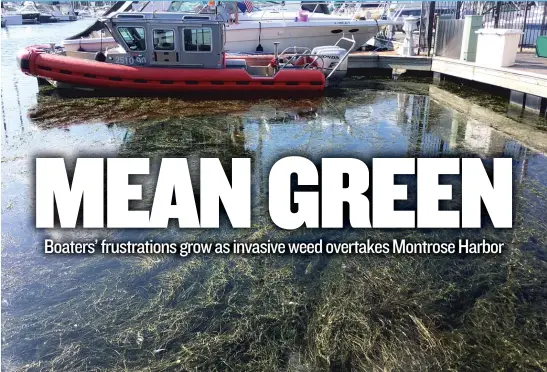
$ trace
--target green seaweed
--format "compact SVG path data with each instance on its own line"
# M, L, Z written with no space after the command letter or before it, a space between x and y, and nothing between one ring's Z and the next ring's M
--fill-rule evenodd
M479 231L461 230L364 230L284 231L271 223L264 203L255 204L252 229L160 230L133 233L131 240L181 241L294 241L326 239L333 241L390 241L399 237L414 241L454 241L463 237L505 242L507 246L502 255L401 256L383 255L221 255L177 257L167 256L43 256L40 249L2 249L2 357L5 370L30 371L468 371L547 371L547 259L547 229L544 210L547 191L540 181L527 176L515 184L515 227L510 230L497 230L487 226ZM249 102L189 102L174 98L122 98L64 99L44 94L30 114L34 123L41 129L92 121L128 126L131 135L119 151L119 156L187 156L193 159L214 155L227 164L233 156L248 156L258 161L257 155L245 149L241 128L245 116L269 116L272 123L283 125L287 114L343 113L345 108L381 97L385 93L367 89L361 95L298 101L258 101L250 108ZM115 231L51 231L52 235L70 240L125 239ZM443 116L442 107L431 105L429 124ZM408 86L411 94L428 94L424 86ZM454 155L470 155L465 146L456 147ZM152 195L145 194L145 206ZM405 117L402 124L415 120Z

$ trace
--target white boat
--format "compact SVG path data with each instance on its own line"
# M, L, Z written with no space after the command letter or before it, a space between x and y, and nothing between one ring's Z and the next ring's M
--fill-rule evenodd
M322 45L334 44L342 34L351 35L356 39L356 48L360 47L377 34L383 26L391 25L392 21L387 20L361 19L356 19L355 16L335 13L328 14L315 12L308 12L306 21L306 13L293 9L272 9L260 10L239 15L239 24L229 24L227 28L227 40L226 47L229 52L237 52L241 53L259 51L266 53L273 53L273 42L278 40L281 50L295 44L313 48Z
M11 4L2 4L2 20L4 21L4 25L6 26L17 25L22 25L23 23L23 15L18 11L19 9L13 5Z
M381 19L382 14L376 14L360 12L360 7L354 7L358 3L352 2L353 10L349 11L350 7L342 4L331 12L324 12L324 4L313 3L305 4L310 11L301 10L301 3L294 3L286 5L279 4L262 7L254 5L251 11L239 11L237 24L231 21L228 4L224 2L213 5L190 4L183 2L147 2L137 5L133 2L119 2L112 8L116 11L122 10L128 13L155 11L178 12L193 7L197 14L214 14L228 23L226 30L226 50L231 53L252 53L256 52L273 54L274 41L279 42L280 50L296 45L301 45L311 49L323 45L333 44L343 35L350 36L355 39L356 50L373 37L385 26L391 26L397 22L387 19ZM74 50L96 51L102 46L103 50L117 45L110 35L102 34L102 40L100 35L85 32L63 41L63 46L67 51Z
M95 14L89 9L79 9L77 12L77 16L82 19L85 18L95 18Z
M6 27L7 26L14 25L22 25L23 23L23 18L21 14L9 12L5 12L2 14L2 18L5 22Z
M55 19L57 22L74 21L78 19L74 12L72 8L67 8L63 10L60 6L55 5L43 4L36 4L36 8L40 11L42 15L48 15ZM45 23L47 22L42 22Z

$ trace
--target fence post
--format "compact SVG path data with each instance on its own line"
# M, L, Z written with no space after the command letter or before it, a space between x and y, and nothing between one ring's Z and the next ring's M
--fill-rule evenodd
M543 17L540 31L540 35L544 35L544 33L547 34L547 26L546 22L547 12L547 1L544 5Z
M499 24L499 20L501 11L501 2L497 1L496 4L494 19L494 28L498 28Z
M431 1L430 3L428 19L428 26L427 45L428 49L427 56L429 57L431 52L434 23L435 13L435 1Z
M435 22L436 26L435 39L433 43L433 47L432 56L436 56L439 54L437 54L439 50L439 40L441 39L438 37L443 35L442 25L439 22L438 16L436 16Z
M527 24L528 8L528 1L526 1L525 4L525 10L523 26L523 33L521 37L520 48L520 52L524 51L523 50L523 44L525 43L526 29Z
M455 17L456 19L460 19L461 17L460 12L461 14L462 1L457 1L456 6L456 12Z
M420 13L420 24L418 27L418 55L421 55L423 47L424 47L423 40L424 20L424 5L423 1L421 6Z

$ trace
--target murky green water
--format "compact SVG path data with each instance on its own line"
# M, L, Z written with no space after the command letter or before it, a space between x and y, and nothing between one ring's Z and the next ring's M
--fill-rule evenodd
M6 370L50 370L59 371L110 370L176 371L183 370L286 371L424 370L546 370L547 334L545 312L547 304L546 226L547 190L547 136L540 121L508 118L498 98L476 95L469 99L454 86L440 87L422 83L349 81L344 88L317 100L288 100L187 102L174 98L61 98L46 92L39 96L36 81L16 71L14 51L25 45L56 41L83 28L89 20L68 24L21 26L2 29L2 358ZM385 155L410 156L461 156L506 157L514 158L515 192L515 228L511 230L451 231L398 231L360 230L284 232L272 226L266 211L267 177L270 166L283 155L302 155L315 160L329 156L346 156L364 159ZM200 157L218 157L227 165L232 157L251 157L253 164L253 229L233 231L226 223L220 230L84 231L34 230L33 161L36 155L60 155L72 159L80 155L164 157L187 157L194 168ZM502 255L493 257L267 256L185 257L44 256L43 238L90 240L94 239L176 241L215 241L312 240L320 237L333 240L387 240L398 237L449 241L463 236L507 242L509 249ZM145 187L146 198L152 195L154 187Z

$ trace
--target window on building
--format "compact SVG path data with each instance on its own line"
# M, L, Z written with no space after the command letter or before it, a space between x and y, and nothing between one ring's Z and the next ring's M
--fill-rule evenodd
M210 52L212 49L212 30L209 28L201 28L197 29L184 29L184 50L190 52Z
M144 28L140 27L119 27L118 31L124 40L130 50L135 51L142 51L146 50L145 33Z
M153 42L155 50L175 50L175 36L173 30L161 30L155 29L157 30L153 30Z

